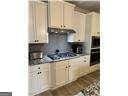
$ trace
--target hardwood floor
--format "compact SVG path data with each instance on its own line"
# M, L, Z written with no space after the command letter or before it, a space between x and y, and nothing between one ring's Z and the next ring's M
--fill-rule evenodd
M96 71L91 73L79 78L75 81L72 82L68 84L63 86L51 91L52 90L49 90L35 96L72 96L76 94L81 91L84 87L85 88L95 81L98 80L100 80L100 71L98 70Z

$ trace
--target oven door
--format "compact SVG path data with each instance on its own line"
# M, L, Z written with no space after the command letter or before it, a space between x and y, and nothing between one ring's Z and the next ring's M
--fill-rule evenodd
M91 49L91 55L90 62L90 66L92 66L100 63L100 49Z
M93 36L92 39L91 48L101 47L100 46L100 37Z

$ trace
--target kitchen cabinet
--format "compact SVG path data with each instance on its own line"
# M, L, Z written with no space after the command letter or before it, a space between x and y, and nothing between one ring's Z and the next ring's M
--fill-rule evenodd
M89 73L89 65L90 67L89 63L89 59L90 61L89 56L84 56L80 57L81 62L80 60L79 64L79 77L84 75L88 73Z
M37 1L29 1L29 43L48 43L48 39L47 26L47 7L46 3Z
M55 65L54 69L55 71L55 86L60 86L66 84L66 83L68 80L68 61L66 60L64 61L56 62Z
M85 28L86 18L86 14L75 11L74 18L74 23L73 21L74 26L74 29L76 33L69 33L68 36L68 42L85 42Z
M76 6L67 2L61 1L51 1L47 4L49 4L48 7L49 12L48 10L49 16L48 14L49 18L49 27L55 28L68 29L73 29L73 18L72 18L74 15L74 7Z
M88 13L86 17L88 17L86 18L91 20L87 20L86 24L88 25L87 30L91 32L91 36L100 36L100 14L95 12L90 12L92 13Z
M50 64L48 63L44 64L37 65L31 66L30 67L31 71L29 73L29 94L31 95L35 95L40 93L48 89L49 89L50 83Z
M89 73L89 56L80 56L82 57L71 59L69 61L69 66L71 66L70 68L69 75L70 73L69 80L72 81L77 79L77 78L82 76L88 73Z
M73 58L75 59L71 59L69 60L69 64L71 67L69 69L69 80L72 81L76 80L79 76L79 60L80 62L79 58Z

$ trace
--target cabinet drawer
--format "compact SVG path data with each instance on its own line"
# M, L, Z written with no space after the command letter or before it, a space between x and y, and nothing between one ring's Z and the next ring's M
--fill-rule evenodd
M65 61L60 61L55 63L55 68L66 67L68 64L68 60L63 60Z
M50 66L50 64L48 63L44 64L43 64L31 66L29 68L29 72L32 72L44 70L49 70Z

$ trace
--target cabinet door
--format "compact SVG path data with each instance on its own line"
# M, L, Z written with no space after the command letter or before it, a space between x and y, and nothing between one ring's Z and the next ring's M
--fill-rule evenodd
M44 71L42 70L39 75L38 77L39 81L39 88L40 92L42 92L47 89L48 89L50 81L49 78L49 71Z
M78 28L79 32L79 38L81 42L85 42L85 28L86 16L85 14L81 13L80 15L80 19L79 23L80 21L79 26L79 30Z
M36 34L35 25L35 3L33 1L29 1L29 43L31 43L35 42L36 38Z
M68 73L67 75L68 65L67 67L68 63L67 61L62 61L60 62L56 62L55 73L55 75L56 79L55 77L56 81L55 79L56 85L57 86L58 86L62 85L66 83L67 80L68 82L68 77L67 79Z
M70 59L69 62L69 66L72 66L70 67L69 68L69 80L71 81L77 79L79 76L79 60L80 62L79 58L74 58L76 59Z
M84 42L85 40L85 14L79 12L75 12L74 19L74 27L76 32L74 40L74 42Z
M38 80L39 82L37 72L32 72L34 73L30 73L29 76L29 94L34 95L38 93L39 88L39 84Z
M100 14L97 14L97 36L100 36Z
M61 28L63 25L63 5L62 1L50 1L49 6L49 11L50 15L49 13L49 19L50 27L57 28Z
M64 27L64 28L69 29L73 29L73 22L74 18L73 20L74 14L74 8L75 6L69 3L65 2L64 3L64 19L63 17L64 20L63 21L64 25L63 23Z
M77 79L79 75L79 72L78 67L72 66L74 67L69 68L69 81L72 81Z
M81 56L81 60L79 64L79 76L82 76L88 73L89 71L89 62L87 58L85 57L87 56L83 56L82 58Z
M47 7L45 3L41 2L37 2L36 5L36 24L35 22L36 26L37 38L37 42L40 43L48 43L48 39L46 38L48 38L47 31Z
M100 18L98 13L94 13L93 11L91 18L92 18L92 23L91 21L92 25L91 24L92 28L91 26L91 32L92 36L99 36L100 34Z

